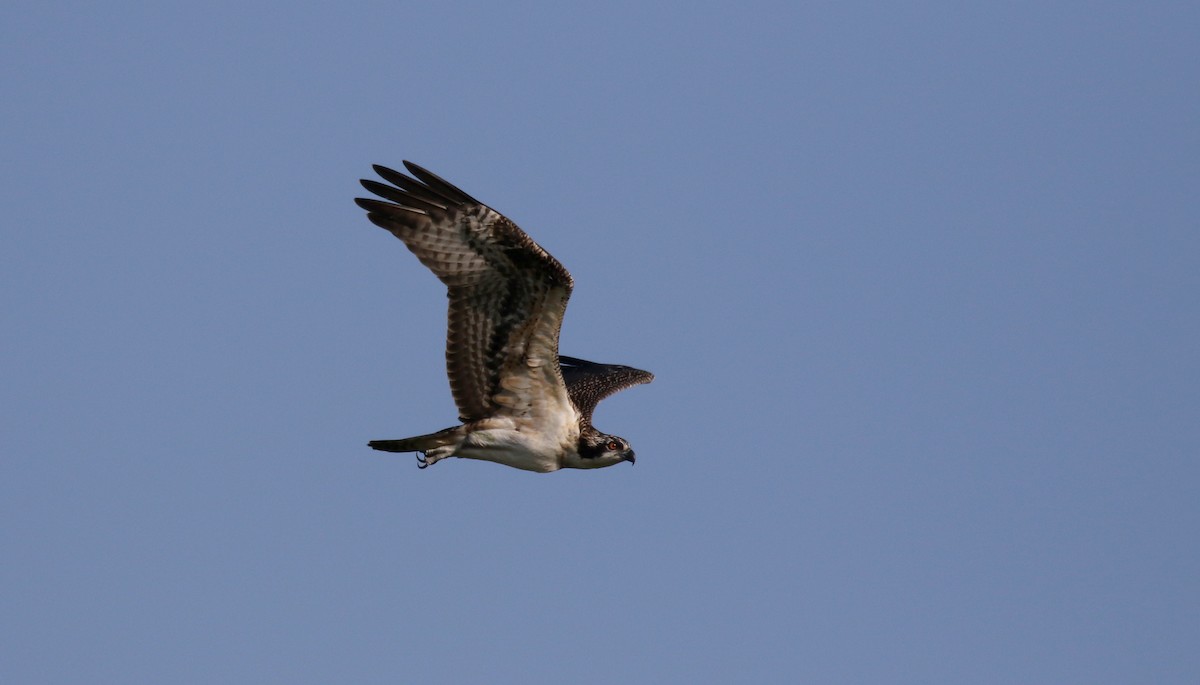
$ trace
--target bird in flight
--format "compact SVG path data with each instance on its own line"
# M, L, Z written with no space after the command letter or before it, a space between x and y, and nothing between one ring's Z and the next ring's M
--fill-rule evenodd
M536 472L550 472L565 468L600 468L635 459L634 451L624 438L599 432L592 424L592 412L601 400L625 388L654 380L651 373L626 366L595 363L558 354L560 327L574 282L569 272L512 221L427 170L405 160L404 165L412 176L375 164L374 169L389 184L362 179L363 188L384 200L356 198L371 222L395 235L447 286L449 301L446 363L451 390L462 424L419 437L370 441L369 447L388 452L417 452L418 466L422 469L448 457L478 459Z

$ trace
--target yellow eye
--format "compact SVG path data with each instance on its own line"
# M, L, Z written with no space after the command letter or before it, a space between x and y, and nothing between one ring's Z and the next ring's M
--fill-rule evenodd
M611 451L616 451L619 447L617 442L613 441L609 441L607 444L607 449Z

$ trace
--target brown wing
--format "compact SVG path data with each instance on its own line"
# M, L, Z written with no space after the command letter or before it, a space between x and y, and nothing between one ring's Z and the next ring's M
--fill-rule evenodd
M652 373L627 366L600 364L576 358L559 355L561 370L571 401L583 417L584 425L591 425L592 413L599 402L609 396L632 386L651 382L654 378Z
M560 325L574 283L567 270L514 223L427 170L405 161L405 166L416 179L377 164L373 169L393 186L363 179L365 189L391 202L359 198L355 202L368 212L369 220L394 234L448 287L449 305L446 361L451 390L464 423L498 414L537 415L548 405L565 406L566 390L556 363Z

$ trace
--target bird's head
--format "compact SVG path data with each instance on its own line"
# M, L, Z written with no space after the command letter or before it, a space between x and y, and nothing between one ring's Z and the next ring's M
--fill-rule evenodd
M576 463L569 465L578 468L599 468L613 465L625 461L635 464L635 456L634 452L626 440L617 436L604 434L592 429L581 433L577 450L579 458Z

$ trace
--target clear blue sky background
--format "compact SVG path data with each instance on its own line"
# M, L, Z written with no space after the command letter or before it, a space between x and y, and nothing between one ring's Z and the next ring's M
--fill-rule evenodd
M2 384L0 679L7 683L731 683L1194 683L1200 681L1200 5L1182 2L853 3L363 4L207 3L191 6L9 2L0 13L3 245L0 257ZM514 219L572 270L578 284L561 338L564 353L654 370L657 381L606 401L596 423L636 445L638 466L540 475L455 459L420 473L411 456L374 453L364 443L439 429L455 421L443 368L443 287L351 202L371 164L423 163Z

